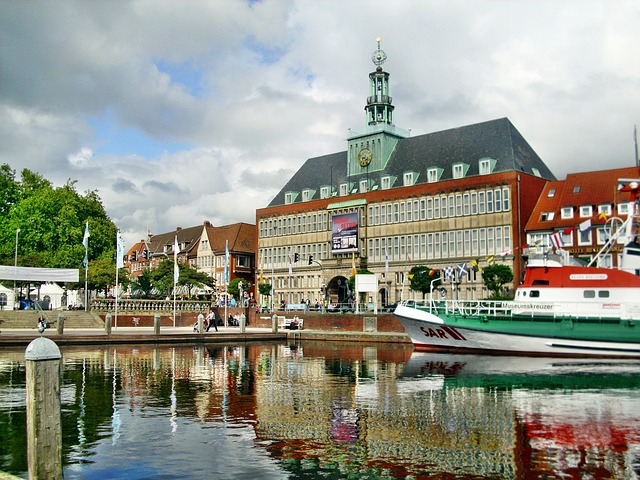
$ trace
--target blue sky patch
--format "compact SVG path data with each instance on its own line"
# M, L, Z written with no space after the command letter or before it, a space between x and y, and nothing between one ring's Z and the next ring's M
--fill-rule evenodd
M155 158L165 153L172 153L189 149L191 145L184 143L160 141L154 139L137 128L128 127L118 123L114 117L113 112L110 108L100 117L92 117L87 122L93 127L95 134L94 155L108 154L117 156L134 154L147 158Z

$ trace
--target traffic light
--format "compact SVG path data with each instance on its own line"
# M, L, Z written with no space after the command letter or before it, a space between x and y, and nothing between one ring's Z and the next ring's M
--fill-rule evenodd
M299 253L294 253L294 263L298 262L300 258L299 257Z
M312 259L314 259L313 255L310 255L309 258L309 265L312 265L314 260Z

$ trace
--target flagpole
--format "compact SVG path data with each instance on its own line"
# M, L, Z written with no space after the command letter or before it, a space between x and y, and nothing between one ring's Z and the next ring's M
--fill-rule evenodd
M177 307L176 296L177 284L179 276L179 269L177 261L178 255L179 246L176 234L174 245L174 277L173 300L173 327L175 330L176 324L176 305Z
M85 247L85 256L84 260L85 274L85 286L84 299L85 311L88 311L88 250L89 238L88 221L86 221L85 227L85 231L83 239L83 243Z

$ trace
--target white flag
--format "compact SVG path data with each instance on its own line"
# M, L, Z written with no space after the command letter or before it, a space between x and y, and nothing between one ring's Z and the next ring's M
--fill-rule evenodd
M117 239L116 262L116 267L117 269L124 268L124 244L120 231L118 231L117 234Z
M389 259L388 254L387 247L385 244L385 273L388 274L389 266Z
M90 237L88 225L88 220L86 223L85 230L82 243L86 250L88 247L89 237Z
M590 230L591 228L591 219L589 219L579 224L579 231L581 232L585 232Z

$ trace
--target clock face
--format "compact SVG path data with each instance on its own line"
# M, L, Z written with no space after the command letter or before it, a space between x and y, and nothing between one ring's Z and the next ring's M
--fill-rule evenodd
M367 148L363 148L359 151L358 156L358 160L359 164L363 167L369 165L372 159L372 151Z

